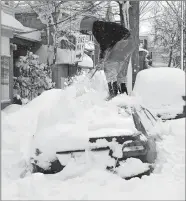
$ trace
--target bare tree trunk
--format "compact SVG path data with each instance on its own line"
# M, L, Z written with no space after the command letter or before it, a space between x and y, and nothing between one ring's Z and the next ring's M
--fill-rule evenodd
M57 37L57 32L56 34L57 30L57 23L56 25L57 21L57 8L55 4L55 10L53 16L53 23L54 21L53 30L53 40L54 52L53 65L55 65L57 57L57 41L56 43Z
M169 68L171 66L172 58L173 48L171 47L169 55L169 59L168 66Z
M172 59L173 63L174 68L176 66L176 62L174 58Z
M120 18L120 22L125 28L125 24L123 12L123 3L121 3L118 1L117 0L119 7L119 12ZM125 1L124 2L125 4Z

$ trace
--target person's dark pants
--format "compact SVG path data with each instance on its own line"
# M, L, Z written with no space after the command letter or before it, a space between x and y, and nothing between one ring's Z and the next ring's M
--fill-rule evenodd
M112 98L116 96L117 96L118 92L120 92L120 94L126 93L128 96L128 93L127 88L125 83L121 83L119 87L117 81L113 82L114 83L110 82L108 83L109 97Z
M128 96L128 93L127 88L125 83L121 83L120 86L119 90L121 94L126 93Z
M132 53L136 47L134 41L132 37L130 37L126 40L122 40L117 43L116 44L114 47L106 52L104 67L104 70L106 78L108 83L109 93L110 96L116 96L118 93L119 90L121 94L124 93L128 94L127 88L125 83L126 81L127 72L128 68L128 64L130 57ZM114 90L115 88L115 92Z
M110 97L114 97L117 96L118 92L118 86L117 81L113 82L114 83L110 82L108 83L109 95Z

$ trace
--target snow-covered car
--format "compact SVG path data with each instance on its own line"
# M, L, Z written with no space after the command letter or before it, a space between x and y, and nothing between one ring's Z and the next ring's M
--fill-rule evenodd
M140 98L145 107L149 109L154 115L163 119L164 120L179 118L186 116L184 111L185 103L185 73L182 69L167 67L161 67L157 68L152 68L141 71L137 74L136 80L133 91L133 96Z
M117 111L112 111L113 104L111 100L106 108L93 108L95 109L86 113L92 116L85 116L86 126L81 124L77 121L74 128L74 124L57 124L52 127L46 127L38 132L34 137L33 150L30 161L33 173L38 172L46 174L52 174L57 173L63 170L69 172L71 168L75 171L81 166L87 167L87 163L90 166L95 165L113 172L120 175L123 178L128 179L136 176L140 177L145 174L150 174L157 156L156 149L156 144L152 133L156 120L149 111L142 107L135 107L127 105L117 106ZM104 114L107 114L107 118L102 119ZM93 118L95 112L97 118ZM117 102L117 98L113 101Z

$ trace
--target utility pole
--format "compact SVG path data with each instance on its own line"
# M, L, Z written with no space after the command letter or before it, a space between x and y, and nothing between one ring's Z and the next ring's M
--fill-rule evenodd
M133 84L132 88L134 87L135 79L136 81L136 76L139 71L140 67L139 69L139 1L129 1L131 6L129 9L129 22L130 26L131 34L133 37L136 48L132 55L132 75L132 84Z
M185 2L181 1L181 68L183 71L184 67L183 69L184 62L183 58L184 46L184 35L183 31L184 23L184 3Z
M186 70L186 3L184 0L184 4L183 9L184 13L183 20L184 18L183 23L184 23L183 26L184 24L183 37L183 69Z

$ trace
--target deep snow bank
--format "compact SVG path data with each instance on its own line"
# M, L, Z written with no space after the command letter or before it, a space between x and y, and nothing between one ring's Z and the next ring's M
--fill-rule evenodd
M119 177L103 170L98 169L90 164L83 173L77 166L75 178L63 172L55 175L44 175L40 173L28 176L23 179L19 178L21 171L26 167L23 159L27 159L30 155L30 148L33 138L33 134L38 134L38 136L45 135L44 128L51 132L47 134L53 139L51 135L57 135L66 130L75 136L75 130L83 135L89 129L95 133L108 127L114 130L114 126L119 125L122 131L123 125L118 124L117 106L124 102L133 104L137 104L134 97L124 97L120 96L109 102L104 101L106 94L106 86L105 79L102 72L98 72L91 81L84 76L80 76L75 84L65 90L52 90L44 93L27 105L14 112L2 112L2 198L9 200L13 199L22 200L72 200L76 199L83 200L92 200L96 199L115 200L119 199L134 200L151 200L164 200L177 200L184 199L185 171L185 119L176 121L172 124L173 128L169 135L162 135L162 141L158 142L158 159L155 173L148 177L143 177L143 179L133 179L129 181L123 180ZM130 123L126 125L131 128ZM51 145L55 142L51 141ZM105 121L108 117L108 122Z
M12 113L17 111L23 107L22 105L13 104L11 105L10 105L3 109L2 111L7 114Z
M37 174L31 175L23 179L10 179L9 175L3 175L2 180L2 199L29 200L185 200L185 119L181 119L179 120L167 122L173 130L167 135L162 135L163 140L158 142L158 159L155 171L151 176L145 176L141 179L136 178L126 181L115 175L100 169L94 167L90 167L79 173L73 177L65 176L62 172L55 175L44 175L39 173ZM15 169L11 169L14 173ZM14 161L11 161L11 166Z
M17 162L23 159L29 160L33 144L33 137L35 134L35 147L39 144L47 149L48 141L50 149L52 152L52 147L60 149L60 147L65 147L66 143L70 139L74 138L77 146L76 136L79 136L79 147L90 135L99 136L101 133L107 135L112 135L116 133L131 133L134 128L132 121L128 118L124 123L121 116L118 116L118 110L117 106L120 102L107 102L104 100L107 94L107 85L105 80L104 73L101 71L96 73L92 80L89 79L86 74L77 77L74 84L64 90L58 89L49 90L45 92L26 105L19 107L19 109L12 106L7 111L2 111L2 145L4 152L4 158L8 155L10 150L15 152L19 158L16 158ZM58 140L65 136L63 139L63 143ZM130 102L129 97L127 102ZM51 145L56 144L56 147Z
M173 118L176 114L183 112L183 107L185 103L182 98L185 94L185 72L179 69L175 68L163 67L159 67L161 68L152 68L141 71L137 74L136 82L133 91L133 95L141 99L145 106L157 113L168 115Z

